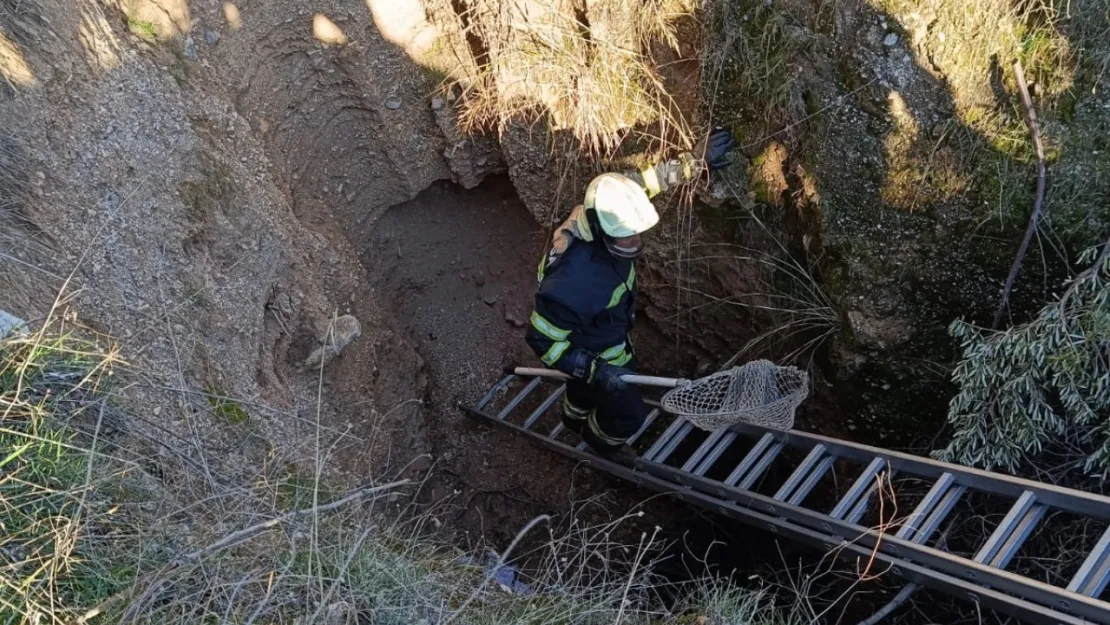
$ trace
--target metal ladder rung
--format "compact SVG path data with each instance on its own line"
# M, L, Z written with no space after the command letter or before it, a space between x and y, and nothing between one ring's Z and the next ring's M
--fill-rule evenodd
M540 404L526 420L522 426L526 429L530 429L535 423L565 392L567 386L563 385L559 387Z
M812 448L805 458L791 474L774 495L774 499L781 501L786 501L793 493L796 488L806 479L808 475L820 462L826 451L826 446L818 444Z
M1001 549L1013 536L1015 531L1036 503L1036 495L1030 491L1024 491L974 557L975 562L986 563L993 561ZM1026 523L1026 529L1031 531L1032 527Z
M704 476L720 457L724 452L736 439L738 435L732 431L726 431L725 435L721 438L714 449L701 461L700 465L696 467L693 473L699 476Z
M792 505L799 505L804 500L833 465L836 457L830 456L825 456L809 475L806 479L795 491L786 502Z
M1026 513L1019 522L1014 532L1007 540L989 564L997 568L1004 569L1028 537L1047 511L1047 506L1040 504L1035 504Z
M769 433L765 433L757 442L737 465L724 481L727 485L734 486L736 482L740 480L746 472L750 470L774 442L774 437Z
M688 472L692 472L699 463L715 446L719 440L720 440L727 434L728 430L721 429L710 434L688 459L682 465L681 470Z
M504 420L512 411L516 409L533 390L538 387L542 380L540 377L534 377L497 415L497 419Z
M774 441L773 436L769 445L758 458L743 471L741 469L748 464L748 455L733 471L725 480L725 484L747 490L760 478L784 447L782 443Z
M482 410L493 398L497 393L503 389L517 377L515 374L509 374L490 389L475 406L475 410Z
M556 425L548 435L548 439L549 438L553 440L557 438L565 428L562 422L561 422Z
M686 421L679 430L656 455L648 460L658 463L664 463L677 448L680 443L694 430L694 426Z
M852 523L858 523L867 510L870 504L870 499L873 494L880 489L880 482L877 481L872 483L856 504L844 519ZM898 472L891 468L887 472L887 481L891 480Z
M631 445L635 443L647 430L657 418L662 411L658 408L654 408L648 415L645 420L644 423L637 432L628 440L628 444Z
M865 493L869 493L868 488L875 486L875 478L887 464L883 458L875 457L853 484L845 495L834 507L829 516L834 518L841 519L858 503Z
M1069 584L1067 590L1095 598L1099 597L1105 589L1110 578L1110 527L1108 527L1103 534L1092 551L1084 561L1079 570Z
M655 457L675 434L686 422L680 417L676 417L675 419L661 435L657 438L649 449L643 456L643 458L650 461Z
M945 472L939 478L896 533L896 537L904 539L911 539L913 534L929 516L933 509L955 483L955 478L951 473Z
M920 544L924 544L938 528L955 506L959 499L966 491L966 487L962 485L956 485L948 490L919 528L916 534L912 540Z

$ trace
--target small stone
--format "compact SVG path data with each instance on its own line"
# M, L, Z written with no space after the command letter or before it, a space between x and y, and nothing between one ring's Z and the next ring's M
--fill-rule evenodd
M487 305L492 306L497 303L498 299L498 295L494 293L487 293L482 296L482 301L486 303Z
M219 32L214 30L209 30L205 32L205 39L206 43L210 46L214 46L220 40L221 36Z
M26 322L23 320L0 309L0 339L10 334L18 332L25 332L27 329Z
M504 314L504 319L516 327L520 328L524 327L526 323L525 316L522 310L517 307L507 307Z
M189 61L197 61L197 51L196 44L193 38L190 36L185 39L184 46L184 55Z
M161 412L161 406L157 406L153 408L153 413L155 416L159 416Z
M431 108L434 110L439 110L444 107L445 103L443 99L438 97L431 100Z
M888 33L883 40L883 45L887 47L892 47L898 44L899 38L897 34L893 33Z
M361 327L359 322L353 315L342 315L336 319L334 328L325 339L324 343L315 349L303 363L306 368L322 366L326 364L341 352L356 339L361 335Z
M485 274L480 271L476 271L473 275L473 281L476 286L481 287L485 285L486 281Z
M391 110L395 110L400 108L402 104L400 100L390 100L385 102L385 107Z

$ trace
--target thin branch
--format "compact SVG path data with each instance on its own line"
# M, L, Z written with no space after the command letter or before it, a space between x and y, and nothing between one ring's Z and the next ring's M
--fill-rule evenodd
M1016 278L1020 270L1030 242L1039 225L1043 210L1046 181L1046 166L1043 146L1040 135L1036 112L1029 93L1028 88L1020 61L1016 59L1012 65L1026 111L1026 119L1033 141L1037 158L1037 184L1034 208L1029 220L1023 240L1019 248L1002 292L1001 299L992 324L992 329L998 329L1003 316L1009 308L1009 298Z
M880 622L896 609L905 603L914 593L920 587L915 583L909 583L889 602L876 612L870 617L860 622L858 625L876 625Z

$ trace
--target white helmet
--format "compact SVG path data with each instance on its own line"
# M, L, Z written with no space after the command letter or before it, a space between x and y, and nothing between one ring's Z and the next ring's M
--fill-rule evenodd
M584 201L585 210L594 209L599 224L605 235L614 238L630 237L648 230L658 223L659 217L645 190L638 184L625 176L614 173L605 173L593 179L587 188Z

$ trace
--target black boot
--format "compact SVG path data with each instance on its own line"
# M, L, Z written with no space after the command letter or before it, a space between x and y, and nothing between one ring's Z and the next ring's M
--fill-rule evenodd
M586 419L573 418L564 413L561 418L561 421L565 429L578 435L581 436L586 425Z
M625 466L632 466L640 458L632 447L626 444L620 445L611 445L597 446L591 445L591 448L599 455L606 459Z

